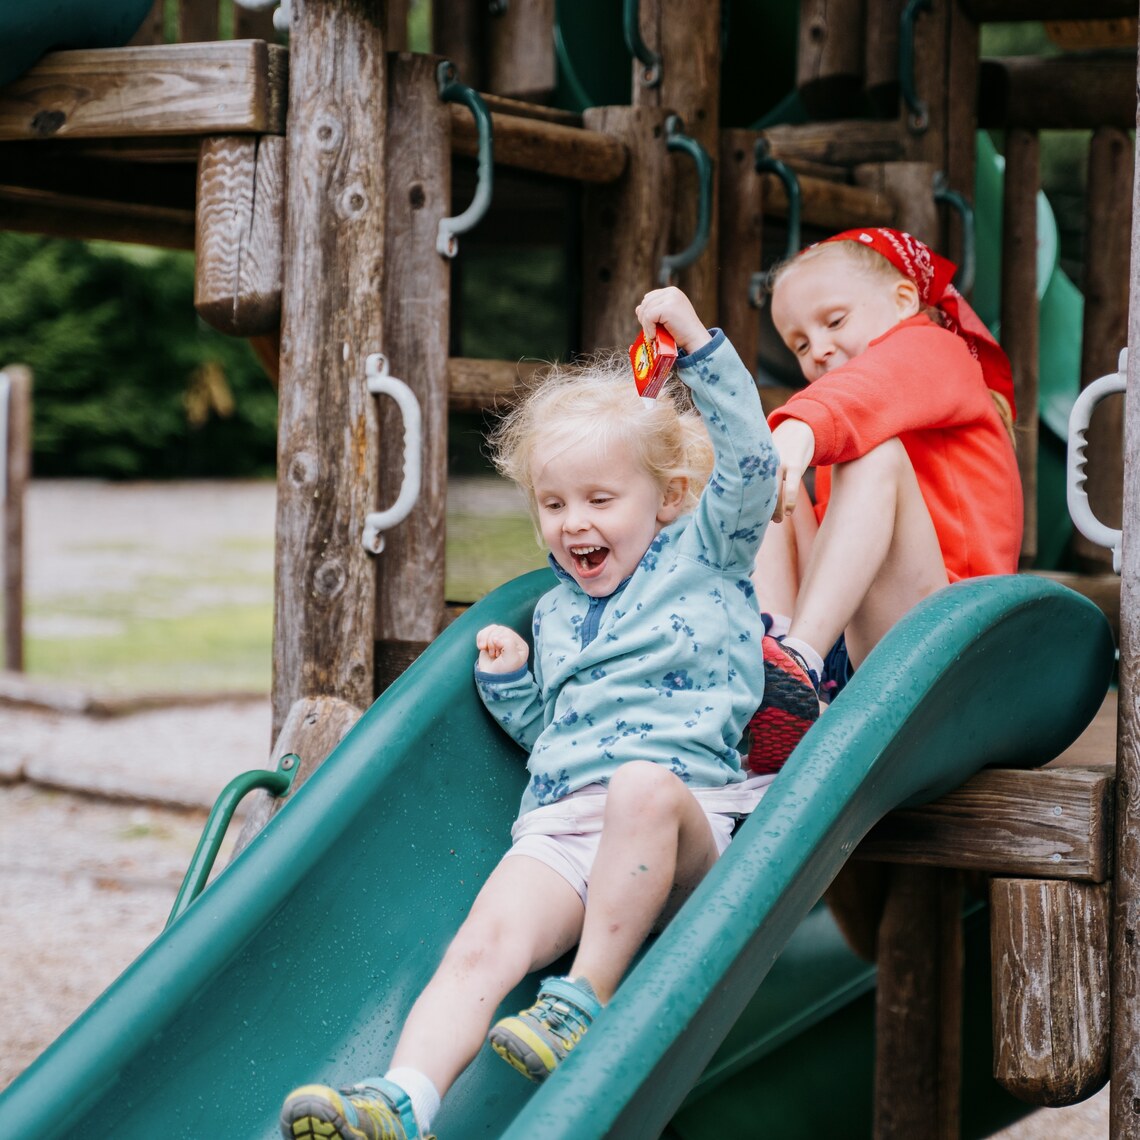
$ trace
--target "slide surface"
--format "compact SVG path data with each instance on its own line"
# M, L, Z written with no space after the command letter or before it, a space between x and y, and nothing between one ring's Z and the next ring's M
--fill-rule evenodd
M527 630L533 602L553 580L542 570L502 587L458 620L367 713L338 749L245 851L64 1035L0 1097L0 1135L73 1136L272 1137L280 1098L293 1086L313 1079L342 1084L385 1066L403 1016L505 845L524 782L523 757L480 708L471 679L474 631L492 619ZM442 1138L659 1136L751 1001L762 980L817 900L860 837L892 807L937 797L986 764L1044 763L1075 738L1101 703L1113 662L1111 634L1101 613L1083 598L1046 580L1012 576L960 583L928 599L887 637L805 741L698 892L635 966L609 1009L560 1071L538 1091L485 1049L454 1089L436 1126ZM784 1010L784 1024L761 1027L770 1050L796 1035L793 1011ZM866 993L868 969L852 963L836 992ZM533 978L508 997L503 1009L514 1011L533 1000ZM720 1081L737 1061L721 1056L706 1079ZM750 1054L738 1027L729 1045L741 1064Z

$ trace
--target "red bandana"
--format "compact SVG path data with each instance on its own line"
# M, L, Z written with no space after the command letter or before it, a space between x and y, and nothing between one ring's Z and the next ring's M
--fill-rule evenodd
M924 243L901 230L881 228L851 229L826 239L818 244L840 241L851 241L870 246L917 286L921 305L939 309L946 328L964 340L972 355L979 361L987 387L1005 397L1016 417L1011 367L1008 358L979 317L951 281L957 267L947 259L934 252Z

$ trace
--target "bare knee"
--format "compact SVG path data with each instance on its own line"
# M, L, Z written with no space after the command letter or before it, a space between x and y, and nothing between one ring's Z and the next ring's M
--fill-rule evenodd
M858 458L837 464L833 468L833 479L837 484L844 480L873 480L881 482L885 479L895 483L901 476L914 472L909 456L900 440L896 437L885 441Z
M619 811L627 818L634 813L640 817L658 819L678 815L682 798L687 792L681 780L670 770L656 763L641 760L627 762L618 768L609 782L607 807Z

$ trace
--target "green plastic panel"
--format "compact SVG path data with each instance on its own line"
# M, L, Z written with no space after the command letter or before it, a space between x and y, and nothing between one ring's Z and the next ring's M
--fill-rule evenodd
M49 1138L79 1135L197 1140L212 1135L263 1140L272 1134L283 1093L304 1081L346 1082L384 1068L406 1012L506 843L525 778L522 757L480 707L471 681L474 631L492 619L526 631L533 603L553 579L543 570L508 584L462 616L373 707L328 760L245 851L64 1035L0 1097L0 1134ZM806 738L761 805L678 919L644 954L607 1012L558 1074L537 1091L485 1050L450 1095L437 1125L445 1140L485 1137L658 1136L709 1065L704 1104L716 1106L716 1088L761 1058L773 1058L868 994L871 974L832 938L832 953L818 954L827 915L809 911L859 838L891 807L935 797L986 764L1043 763L1073 740L1096 711L1107 685L1114 655L1106 621L1090 602L1049 581L1015 577L960 583L927 600L884 640L834 706ZM533 978L506 999L506 1011L530 1003ZM778 957L770 996L755 991ZM769 1002L767 1016L754 1013L752 1001ZM804 919L820 925L796 936Z
M0 84L8 83L28 69L47 51L64 48L101 48L126 44L134 34L153 5L153 0L23 0L10 0L0 5Z

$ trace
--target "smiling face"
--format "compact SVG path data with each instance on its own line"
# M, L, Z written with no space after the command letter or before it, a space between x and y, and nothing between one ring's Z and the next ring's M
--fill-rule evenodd
M895 272L883 258L884 272L869 269L838 243L792 263L778 279L772 298L771 315L778 333L796 357L809 383L865 351L869 344L903 320L919 313L918 291L913 282Z
M603 597L612 593L635 569L659 530L679 517L686 481L675 477L663 489L636 459L616 447L601 451L589 440L568 443L556 438L539 441L531 455L531 469L536 510L541 536L560 566L567 571L590 597Z

